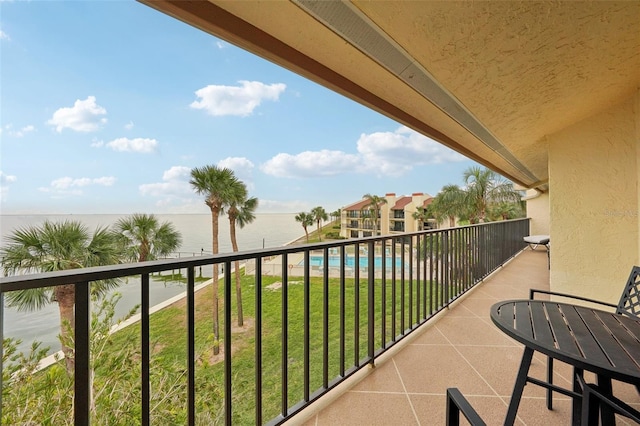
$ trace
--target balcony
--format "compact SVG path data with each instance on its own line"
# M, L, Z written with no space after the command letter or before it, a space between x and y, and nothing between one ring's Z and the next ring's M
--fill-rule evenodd
M527 296L528 287L548 287L547 257L545 251L523 251L522 235L528 235L528 219L458 228L203 257L149 262L36 275L1 278L0 294L20 289L76 283L76 349L73 416L76 424L87 424L100 416L91 403L89 283L97 279L141 276L142 313L139 325L141 346L139 360L140 376L138 404L141 424L157 423L150 383L154 353L148 350L150 317L148 303L149 275L166 270L186 269L187 282L184 309L184 384L176 390L184 392L175 411L184 410L187 424L196 424L203 411L203 400L221 423L281 424L285 422L315 424L416 424L443 423L446 387L458 386L490 424L502 422L522 349L493 326L488 317L489 306L497 300ZM255 347L249 348L254 362L238 364L240 348L236 347L231 310L221 309L222 348L227 356L220 365L220 383L208 384L205 389L215 388L214 397L203 392L202 369L214 367L195 362L197 347L195 274L200 265L220 264L225 268L221 280L221 306L233 306L233 263L243 261L254 294L246 299L249 312L254 312ZM524 424L567 423L569 401L558 396L554 412L544 411L543 390L528 386L519 413ZM558 383L570 376L568 369L559 369ZM275 317L267 315L266 304L276 304ZM240 398L237 393L248 386L252 391ZM274 336L277 349L268 351ZM533 368L543 370L539 358ZM265 281L279 279L267 288ZM277 329L276 335L268 335L268 329Z
M489 317L490 306L500 300L528 298L529 288L549 289L549 275L545 249L533 251L527 249L467 294L451 305L449 309L416 332L401 346L376 360L376 367L364 371L334 394L329 395L308 413L300 414L300 424L318 426L339 424L360 425L383 424L421 425L428 424L444 424L446 403L445 392L448 387L458 387L489 425L503 424L522 353L523 347L499 331L492 323ZM546 410L545 389L529 384L525 389L516 420L516 425L568 425L571 421L571 406L569 398L555 393L553 411ZM640 395L631 385L616 382L613 390L634 407L640 408ZM572 368L556 360L554 383L571 388ZM546 358L536 352L530 370L532 376L545 379ZM630 425L636 423L618 416L616 420L618 425Z

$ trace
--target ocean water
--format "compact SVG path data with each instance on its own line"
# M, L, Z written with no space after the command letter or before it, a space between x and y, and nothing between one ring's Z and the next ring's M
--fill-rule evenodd
M59 333L59 316L57 304L53 303L38 311L24 312L5 306L4 310L3 327L4 336L18 338L23 341L19 348L25 351L35 339L50 348L50 353L57 351L60 346L57 337ZM236 231L240 251L282 246L304 235L303 229L295 219L295 214L257 214L254 222ZM212 247L211 214L179 215L171 215L159 214L155 216L162 222L170 222L181 233L183 241L177 255L184 257L211 253ZM56 221L76 220L86 225L91 232L97 227L110 226L125 215L0 215L0 245L5 246L7 242L6 238L16 229L40 224L46 220ZM140 279L133 278L126 281L116 291L123 296L117 306L116 315L122 316L140 302ZM184 291L184 284L177 282L163 282L152 278L150 296L150 302L152 306L170 298ZM229 225L227 217L220 217L219 242L221 254L232 250L229 234ZM203 269L203 275L211 276L210 266L209 270Z

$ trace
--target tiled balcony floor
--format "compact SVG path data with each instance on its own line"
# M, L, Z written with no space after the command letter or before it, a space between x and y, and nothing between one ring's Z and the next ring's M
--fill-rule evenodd
M492 324L489 314L490 306L501 300L515 298L527 298L529 288L549 289L549 272L547 266L547 255L543 247L535 251L526 250L486 280L439 318L416 332L402 347L392 351L351 383L338 390L335 398L329 395L319 401L306 412L301 413L288 424L320 425L441 425L445 423L446 391L447 387L458 387L489 425L499 425L503 423L522 354L522 346L504 334ZM529 384L525 388L515 424L522 425L569 425L571 419L569 398L554 393L554 410L546 410L545 389ZM636 407L640 407L640 398L631 386L614 384L614 391ZM569 366L556 362L554 383L570 386L571 370ZM543 379L547 359L536 352L529 374ZM617 424L633 424L622 419Z

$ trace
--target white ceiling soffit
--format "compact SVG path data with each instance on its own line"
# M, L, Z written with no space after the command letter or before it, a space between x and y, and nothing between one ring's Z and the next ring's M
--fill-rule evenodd
M529 170L487 129L451 94L444 88L417 62L400 46L387 36L376 24L371 21L349 2L335 1L293 0L297 5L333 31L370 58L378 63L452 118L505 160L534 182L541 180Z

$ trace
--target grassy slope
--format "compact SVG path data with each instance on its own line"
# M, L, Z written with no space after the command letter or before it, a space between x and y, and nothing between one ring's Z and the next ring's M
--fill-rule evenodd
M255 317L255 277L246 275L243 279L243 304L247 326L244 330L235 328L232 340L233 348L232 359L234 424L254 424L255 400L255 329L252 322ZM224 375L222 357L214 357L212 351L211 286L199 292L196 298L197 407L200 413L216 413L213 420L218 419L223 407ZM261 351L263 366L263 418L268 420L278 415L282 401L281 382L282 346L282 290L273 291L264 289L263 294L263 346ZM184 302L180 302L151 316L150 337L152 344L152 370L165 372L184 370L186 355L186 315ZM303 399L304 355L304 285L291 283L288 288L288 339L287 370L289 377L287 387L289 407ZM324 284L322 278L311 278L309 290L310 393L323 386L323 302ZM338 279L330 279L326 287L329 295L328 311L329 323L329 381L339 375L340 338L339 309L340 288ZM353 280L347 280L345 288L346 312L345 355L347 368L355 363L354 317L356 288ZM367 333L367 280L360 279L360 337L358 347L360 360L367 355L366 339ZM139 326L133 326L118 333L117 340L139 343ZM391 283L387 283L387 340L391 338ZM400 292L398 288L397 297L396 334L402 330L400 307ZM166 422L168 413L178 411L177 407L159 405L157 409ZM381 342L380 327L381 309L376 310L376 343ZM186 404L186 378L176 391L184 396L180 398ZM279 277L263 277L263 288L277 281ZM184 413L176 412L172 420L179 421ZM380 287L378 282L376 300L381 300ZM405 292L405 307L408 303L409 293ZM235 322L235 307L232 303L233 316ZM408 313L405 309L405 320L408 321Z

